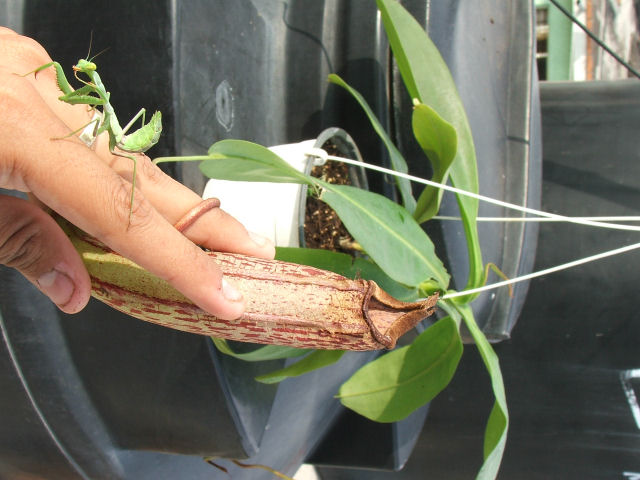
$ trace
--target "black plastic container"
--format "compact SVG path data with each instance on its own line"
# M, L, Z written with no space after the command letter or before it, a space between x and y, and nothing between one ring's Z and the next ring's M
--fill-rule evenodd
M343 444L337 453L318 446L340 411L332 394L366 359L366 354L346 355L337 365L275 387L257 384L252 377L282 364L246 364L216 353L208 339L144 324L96 303L74 317L62 315L14 271L0 267L0 309L3 338L0 365L0 475L39 478L227 478L198 456L242 457L291 473L316 449L318 461L328 464L349 464L362 438L381 447L358 456L357 466L399 469L412 450L393 426L370 426L336 429ZM414 159L415 147L406 135L409 104L392 63L373 1L365 0L260 2L231 0L144 3L115 0L106 8L100 2L68 1L62 6L43 0L17 0L8 5L3 22L38 41L67 69L85 55L93 31L93 51L110 48L95 60L121 120L126 121L141 107L163 111L164 135L150 156L202 153L215 141L225 138L241 138L272 146L316 137L326 126L341 126L353 136L366 162L385 164L386 153L356 103L338 88L327 84L327 74L335 71L364 95L408 156L412 173L428 175ZM539 138L532 55L533 19L531 3L475 2L423 2L403 2L426 26L451 68L468 111L478 154L481 188L484 194L535 207L540 189ZM535 248L535 228L500 226L480 229L485 260L497 262L509 277L529 270ZM493 339L508 337L527 289L521 286L512 301L502 292L481 297L475 306L478 319ZM466 248L457 225L447 224L432 229L458 283L465 282ZM205 181L195 165L172 165L170 173L200 193ZM369 177L371 189L393 196L392 187L380 176ZM407 438L414 439L426 412L425 408L413 417ZM243 478L270 478L269 472L242 471ZM494 209L482 207L481 214L496 214Z

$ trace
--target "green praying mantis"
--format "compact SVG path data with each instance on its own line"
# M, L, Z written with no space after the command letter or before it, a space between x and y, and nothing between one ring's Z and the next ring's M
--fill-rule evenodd
M130 154L144 152L156 144L162 131L161 112L157 111L153 114L149 122L145 125L145 115L146 109L142 108L125 127L121 127L110 101L110 94L106 89L98 73L96 64L87 59L80 59L73 69L75 78L84 85L75 91L69 83L60 64L55 61L47 63L24 75L34 74L53 66L56 72L56 82L63 95L58 98L62 101L71 104L87 104L94 110L98 106L102 107L102 112L88 123L67 135L56 139L68 138L94 124L91 141L85 143L91 144L99 134L106 131L109 136L109 149L112 154L130 159L133 163L132 186L129 213L129 225L131 220L136 182L137 159ZM127 133L140 117L142 117L142 127L128 134ZM78 74L84 74L89 80L81 79Z

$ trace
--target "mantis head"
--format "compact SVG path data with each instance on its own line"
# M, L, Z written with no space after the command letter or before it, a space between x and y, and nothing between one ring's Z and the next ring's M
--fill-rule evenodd
M77 64L73 66L73 70L76 72L81 72L86 73L96 71L97 67L96 64L90 61L84 59L80 59Z

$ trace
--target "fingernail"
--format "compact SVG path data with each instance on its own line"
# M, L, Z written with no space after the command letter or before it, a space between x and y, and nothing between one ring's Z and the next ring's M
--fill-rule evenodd
M271 239L262 235L249 231L248 233L253 242L260 247L263 247L268 245L272 245L273 243Z
M238 302L242 301L243 297L242 293L234 286L230 283L223 277L222 282L222 293L225 299L232 302Z
M39 287L57 306L64 306L69 302L74 292L75 286L69 277L66 274L54 269L40 276L37 281Z
M267 256L273 258L275 255L276 249L274 241L270 238L261 235L254 232L248 232L250 237L256 246L262 250L261 255Z

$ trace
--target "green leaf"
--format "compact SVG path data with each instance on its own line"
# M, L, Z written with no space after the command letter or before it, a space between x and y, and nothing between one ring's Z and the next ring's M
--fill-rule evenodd
M399 348L362 367L346 382L340 388L338 397L345 406L370 419L380 422L392 422L401 420L432 399L449 383L456 369L462 353L462 344L455 321L449 317L445 317L421 333L410 346Z
M319 249L276 247L276 259L310 266L331 271L352 279L361 278L374 281L384 290L398 300L407 301L415 301L420 296L417 288L409 288L397 282L387 275L383 270L370 260L360 257L354 258L348 254Z
M280 382L288 378L302 375L309 372L332 364L338 361L345 352L341 350L316 350L311 353L302 359L282 369L263 375L256 377L256 381L269 384Z
M383 142L389 153L392 167L395 171L403 173L408 173L408 168L405 159L393 143L368 104L362 95L350 86L340 77L334 74L329 74L329 81L340 86L349 92L360 105L368 117L372 126ZM395 177L396 183L401 196L404 207L412 214L416 207L416 202L412 195L411 186L409 180L399 177Z
M249 352L237 353L232 349L226 340L212 337L211 338L214 344L218 350L227 355L249 362L255 362L280 359L296 357L304 355L312 350L284 346L270 345L266 345Z
M334 185L317 180L324 189L320 197L335 210L349 232L377 265L393 279L402 284L413 287L430 278L435 279L443 290L449 283L449 276L442 263L435 254L434 246L429 238L406 209L379 194L344 185Z
M458 135L457 155L448 173L454 186L474 193L478 193L478 179L475 150L472 136L466 113L449 70L438 50L421 26L396 0L376 0L380 10L385 29L399 69L411 97L417 99L422 103L431 106L440 116L453 125ZM458 194L457 198L464 227L469 251L469 277L466 288L474 288L482 284L483 267L476 222L478 207L478 200ZM422 212L415 211L415 217L421 222Z
M490 376L495 398L495 402L488 420L485 431L484 446L484 462L478 475L477 479L494 479L497 475L505 448L509 419L503 380L498 358L490 344L476 323L471 308L467 305L459 305L455 303L450 304L459 311L466 325L474 340L485 365Z
M322 249L299 248L289 247L276 247L276 259L289 262L306 265L334 272L349 278L354 278L353 263L353 257L345 253L340 253Z
M457 149L457 135L454 127L439 116L436 111L426 105L417 103L414 107L412 119L413 132L416 139L432 164L433 172L432 181L443 183L446 179L450 167L455 157ZM420 195L416 209L420 213L420 222L431 218L437 214L444 191L438 187L427 186Z
M309 177L298 171L266 147L248 141L228 139L218 142L211 146L208 152L209 158L200 164L200 169L206 177L225 180L288 183L311 184Z
M353 265L354 274L349 278L361 278L374 281L386 292L398 300L409 302L414 301L423 296L419 295L419 290L415 287L407 287L396 281L389 276L377 265L373 262L364 258L356 258Z

